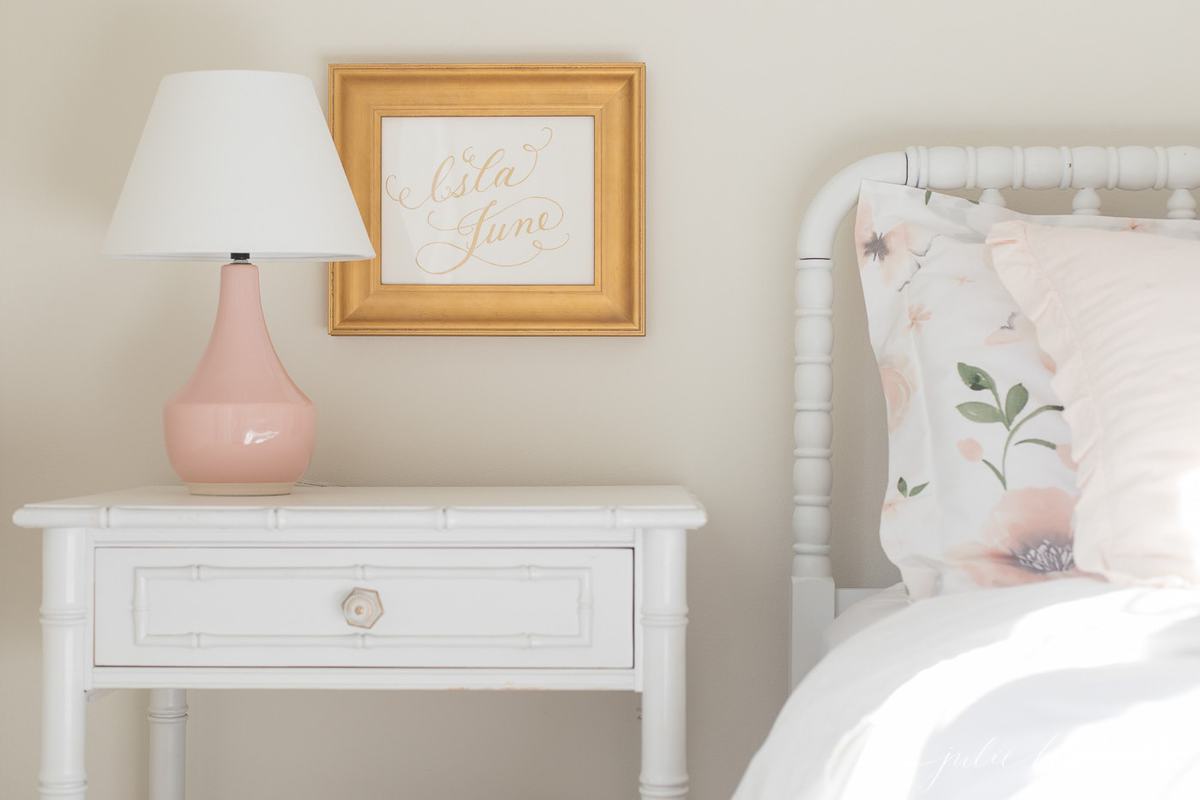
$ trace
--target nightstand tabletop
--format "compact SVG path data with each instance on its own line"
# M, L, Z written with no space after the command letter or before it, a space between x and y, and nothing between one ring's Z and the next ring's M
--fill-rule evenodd
M105 528L175 525L186 527L259 528L309 528L343 514L353 515L357 527L425 528L448 529L459 527L486 528L528 524L530 517L549 521L560 527L609 528L665 526L691 528L702 526L707 518L703 506L683 486L621 486L467 487L373 487L299 486L289 495L265 497L219 497L190 495L183 486L152 486L28 504L13 513L15 525L30 528L78 527Z

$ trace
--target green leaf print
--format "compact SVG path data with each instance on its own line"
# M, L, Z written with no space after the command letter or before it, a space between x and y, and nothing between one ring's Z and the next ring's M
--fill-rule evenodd
M965 402L956 407L959 412L970 421L981 423L1005 422L1005 418L997 407L981 402Z
M1018 383L1011 387L1006 395L1005 404L1005 413L1007 420L1010 425L1014 422L1017 416L1025 407L1028 402L1029 396L1027 389L1022 384Z
M1020 414L1025 411L1029 401L1029 393L1023 383L1016 383L1008 389L1002 405L996 382L985 370L962 362L957 362L957 371L964 384L972 391L989 391L995 400L995 404L973 401L961 403L955 407L965 418L973 422L984 424L1001 423L1008 431L998 465L986 459L980 459L996 477L1003 487L1007 490L1007 457L1018 430L1032 419L1048 411L1061 411L1063 407L1059 405L1043 405L1031 411L1020 419ZM1054 450L1058 447L1048 440L1037 438L1026 438L1015 443L1020 444L1033 444Z
M974 391L990 390L994 392L996 388L995 382L987 372L979 368L960 362L957 365L958 373L966 386Z
M909 485L904 477L900 477L897 482L896 487L897 491L902 497L909 498L915 497L919 494L929 485L928 481L915 486L910 489Z

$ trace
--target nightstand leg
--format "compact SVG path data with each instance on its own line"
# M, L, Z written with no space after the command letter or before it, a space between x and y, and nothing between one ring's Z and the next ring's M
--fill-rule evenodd
M686 585L686 531L657 529L644 531L643 567L645 578L642 621L643 633L642 767L640 779L640 793L643 800L666 798L684 800L689 792L686 759L686 636L687 614Z
M151 691L151 699L147 714L149 726L149 800L183 800L185 793L186 728L188 712L186 701L186 691L181 689L157 689Z
M41 765L38 778L40 796L45 800L84 800L87 788L85 765L86 696L84 688L87 612L86 585L86 540L84 531L77 529L47 529L43 536L43 596L40 615L43 637L43 682L41 749Z

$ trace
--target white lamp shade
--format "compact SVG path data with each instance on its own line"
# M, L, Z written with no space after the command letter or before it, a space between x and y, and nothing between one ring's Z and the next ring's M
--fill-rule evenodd
M170 74L161 81L111 223L103 251L108 255L133 258L229 261L231 253L246 253L254 260L358 260L375 256L310 80L303 75L252 71L205 71Z

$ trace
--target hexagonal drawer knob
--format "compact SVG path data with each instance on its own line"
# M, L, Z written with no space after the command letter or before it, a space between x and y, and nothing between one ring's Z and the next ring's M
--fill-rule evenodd
M384 612L380 596L376 590L356 587L347 595L342 604L342 609L347 623L351 626L370 629L375 625Z

